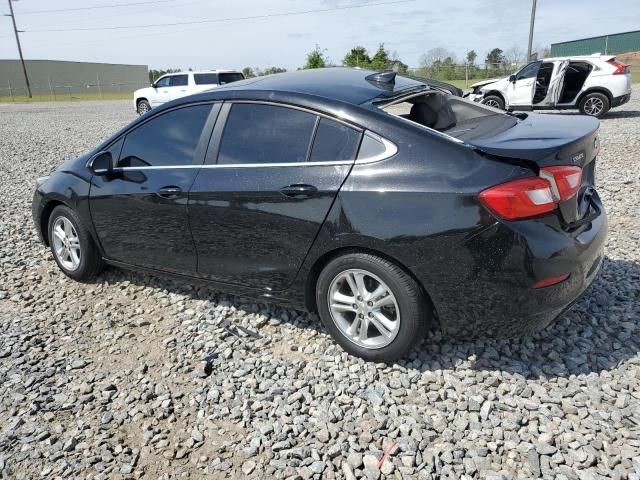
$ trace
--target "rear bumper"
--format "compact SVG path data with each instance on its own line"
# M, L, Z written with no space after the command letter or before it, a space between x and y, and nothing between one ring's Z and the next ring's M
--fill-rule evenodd
M617 107L622 105L626 103L630 100L631 94L632 93L628 93L628 94L623 95L613 98L611 107Z
M444 289L426 287L432 297L444 333L459 337L511 337L529 334L545 327L579 299L595 278L603 260L603 249L607 232L606 212L601 207L601 214L590 223L573 233L566 232L550 218L517 222L496 223L462 244L462 258L453 262L446 276L440 284ZM571 275L565 281L545 288L533 289L533 285L540 280L564 274Z

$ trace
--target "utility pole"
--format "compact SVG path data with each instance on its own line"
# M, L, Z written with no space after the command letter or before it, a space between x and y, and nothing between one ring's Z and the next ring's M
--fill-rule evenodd
M21 63L24 75L29 98L32 98L31 88L30 85L26 68L22 52L19 36L19 32L17 28L14 14L12 6L12 0L8 0L10 12L10 14L4 16L10 16L12 19L13 26L16 40L20 58Z
M527 62L531 61L532 47L533 35L536 10L536 0L532 0L532 6L530 22L530 26L528 46L527 55Z

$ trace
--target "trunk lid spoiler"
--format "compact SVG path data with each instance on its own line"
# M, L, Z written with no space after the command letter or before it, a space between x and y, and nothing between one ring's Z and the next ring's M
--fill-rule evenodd
M595 118L584 116L565 116L530 114L523 120L519 120L516 125L491 137L479 138L467 140L466 143L487 154L499 157L527 160L534 163L539 167L555 165L575 165L583 167L595 157L598 148L597 133L600 124Z
M587 221L598 207L591 201L595 190L595 161L599 148L598 132L599 123L595 118L584 116L564 116L531 114L510 128L489 138L472 139L465 142L482 153L490 156L496 160L511 163L519 163L533 170L537 176L541 174L540 169L544 167L567 165L582 167L581 186L576 196L559 203L559 215L562 222L570 230Z

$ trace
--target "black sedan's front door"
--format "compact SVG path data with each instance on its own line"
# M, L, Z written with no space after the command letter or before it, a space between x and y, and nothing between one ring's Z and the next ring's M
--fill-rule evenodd
M274 291L283 290L292 282L329 210L339 189L350 171L360 143L361 131L338 121L318 116L310 112L278 105L254 103L237 103L224 106L216 126L206 162L195 181L189 196L189 218L198 253L198 274L212 280Z
M213 121L209 116L213 105L201 104L174 109L158 115L127 133L123 140L121 151L113 173L93 177L90 195L90 208L94 226L107 258L132 265L186 273L196 273L197 257L187 218L187 197L204 157L204 151Z

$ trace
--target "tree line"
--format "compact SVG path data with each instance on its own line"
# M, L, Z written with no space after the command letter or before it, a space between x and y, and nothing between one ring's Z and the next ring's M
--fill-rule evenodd
M350 49L341 60L340 65L347 67L356 67L374 70L393 70L400 73L431 78L444 81L451 80L477 79L490 78L511 73L526 63L526 54L516 46L505 50L496 47L489 51L483 61L478 59L478 55L475 50L468 51L463 59L458 59L454 53L442 47L432 48L420 57L418 65L411 67L402 61L396 51L390 52L382 42L372 54L364 46L356 46ZM311 69L337 66L328 56L326 50L317 45L307 54L304 66L297 69ZM268 68L246 67L241 70L245 78L249 78L286 72L285 68L273 66ZM151 84L165 73L178 73L179 69L161 70L153 69L148 71ZM550 55L549 47L537 46L533 55L534 58L544 58Z

